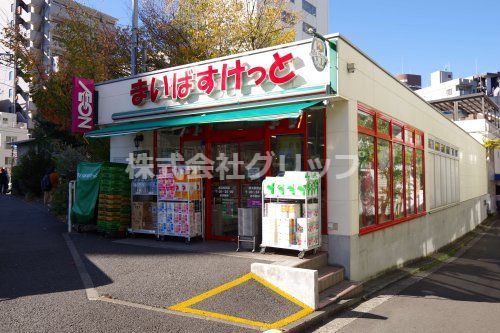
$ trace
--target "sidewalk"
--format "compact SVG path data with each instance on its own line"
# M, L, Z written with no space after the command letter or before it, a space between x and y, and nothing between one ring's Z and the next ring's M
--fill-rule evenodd
M398 332L402 331L435 332L498 332L498 315L500 311L500 250L500 219L491 219L458 242L443 249L432 257L414 262L405 269L396 271L369 282L366 286L367 296L356 301L358 305L350 310L336 314L327 324L323 318L323 325L314 332ZM380 290L383 285L388 286Z

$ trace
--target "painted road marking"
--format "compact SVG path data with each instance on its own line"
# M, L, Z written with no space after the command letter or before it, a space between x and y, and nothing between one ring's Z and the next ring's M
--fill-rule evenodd
M253 273L247 274L237 279L215 288L188 300L172 306L167 309L154 307L122 300L100 296L95 288L90 276L73 242L68 234L64 233L62 235L67 245L83 284L86 293L87 299L94 301L99 301L151 311L212 321L224 323L244 328L259 328L266 329L281 328L314 312L314 310L298 300ZM189 307L195 304L215 295L239 285L251 279L253 279L288 300L302 308L302 310L294 314L273 323L266 323L213 312L194 309Z
M94 287L93 283L90 276L87 271L85 266L74 244L68 234L64 233L62 235L69 249L74 262L76 266L81 279L85 289L88 300L98 300L99 296L97 291Z
M170 310L176 311L214 318L235 323L243 324L265 329L269 329L280 328L289 324L314 312L314 310L287 293L276 287L253 273L248 273L246 275L203 293L185 301L169 307L167 308ZM210 311L195 309L190 307L204 300L251 280L251 279L255 280L267 288L293 303L302 308L303 309L296 313L272 323L267 323L229 315Z

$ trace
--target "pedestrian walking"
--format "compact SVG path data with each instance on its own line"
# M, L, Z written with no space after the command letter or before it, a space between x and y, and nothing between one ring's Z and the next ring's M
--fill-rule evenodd
M45 205L50 208L50 205L52 201L53 194L59 183L59 175L52 166L46 173L43 177L41 181L41 188L44 193L44 205Z
M9 178L7 170L4 168L0 168L0 194L7 194L8 190Z

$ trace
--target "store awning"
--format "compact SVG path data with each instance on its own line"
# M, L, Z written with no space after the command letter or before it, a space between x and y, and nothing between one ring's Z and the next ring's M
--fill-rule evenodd
M258 121L270 121L288 118L296 118L300 116L302 110L319 103L317 100L310 102L303 102L291 104L230 111L177 117L139 122L121 123L86 133L84 137L91 138L97 138L131 134L148 130L152 130L169 127L176 127L210 123L225 122Z

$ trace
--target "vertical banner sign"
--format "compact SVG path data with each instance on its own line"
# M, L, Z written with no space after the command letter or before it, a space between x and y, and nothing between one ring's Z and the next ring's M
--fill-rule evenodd
M78 133L83 134L94 129L94 119L95 115L94 108L94 82L93 80L77 77L73 77L72 87L72 133Z

